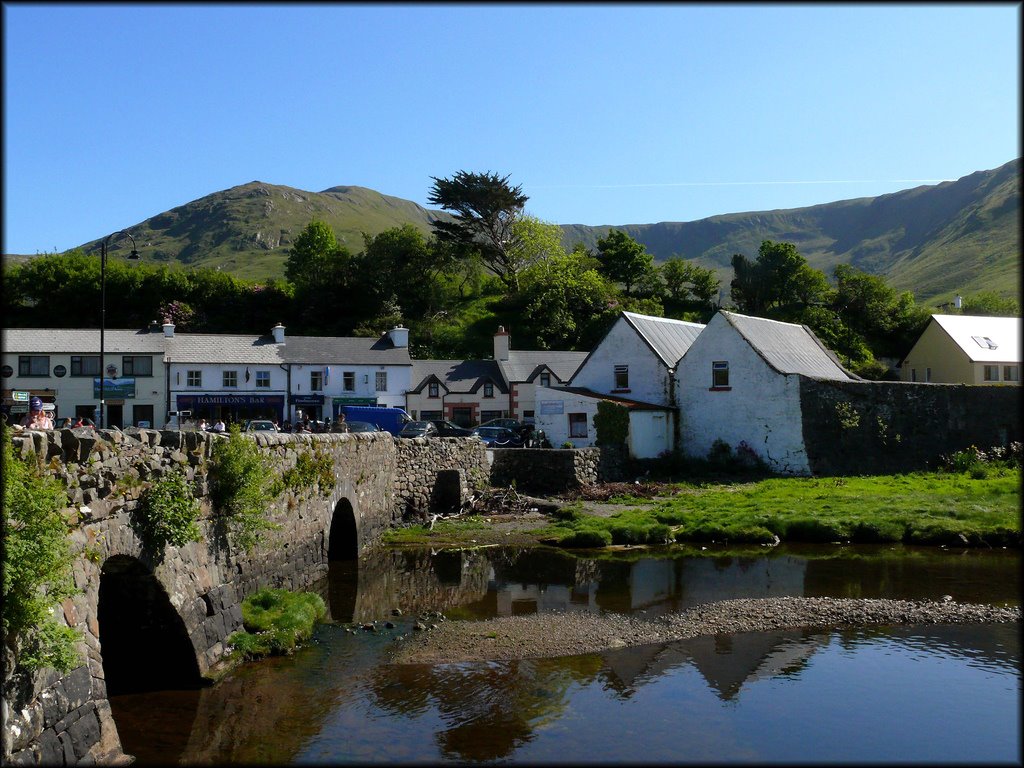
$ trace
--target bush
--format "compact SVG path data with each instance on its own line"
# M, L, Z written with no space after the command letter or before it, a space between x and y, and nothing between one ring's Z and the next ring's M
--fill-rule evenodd
M16 666L31 671L50 666L65 673L82 663L74 645L81 637L76 630L58 621L53 612L61 601L78 593L74 583L67 524L60 513L67 503L66 492L56 480L42 476L34 463L14 458L9 429L4 424L2 462L3 506L5 533L3 552L2 592L3 603L2 624L4 637L17 647Z
M559 546L567 548L599 548L608 546L613 543L612 534L607 530L601 529L578 530L562 537L558 542Z
M209 474L211 498L215 508L227 521L237 545L248 551L262 539L265 531L280 528L267 519L273 501L283 487L280 480L275 479L268 461L259 451L254 441L241 433L236 423L231 428L228 439L215 441Z
M154 553L162 552L167 545L180 546L200 539L199 523L200 505L194 498L191 488L183 473L177 472L154 483L143 491L131 518L131 525L147 549Z

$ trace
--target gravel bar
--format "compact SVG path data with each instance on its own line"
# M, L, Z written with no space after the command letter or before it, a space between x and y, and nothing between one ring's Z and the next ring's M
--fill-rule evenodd
M395 664L437 663L538 658L598 652L615 648L669 642L703 635L804 628L845 628L875 625L922 624L1004 623L1021 621L1020 606L1006 607L978 604L962 604L949 599L930 601L918 600L785 597L760 599L734 599L696 606L680 613L651 619L613 614L602 615L580 612L535 614L476 621L446 621L395 644L391 659Z

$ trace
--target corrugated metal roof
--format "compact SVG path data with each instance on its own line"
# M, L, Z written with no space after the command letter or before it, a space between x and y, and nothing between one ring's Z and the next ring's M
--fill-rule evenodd
M486 380L492 381L498 391L504 393L508 391L495 360L413 360L412 385L414 390L419 390L426 379L431 376L438 378L450 392L468 393L474 391Z
M931 317L974 362L1021 362L1021 318L1015 317L977 316L965 315L935 315Z
M798 374L820 379L845 380L855 380L859 378L845 370L834 356L806 326L721 311L726 320L734 327L772 368L784 374Z
M565 382L569 380L587 356L588 352L570 351L519 351L511 350L509 354L509 361L496 361L508 382L527 382L535 372L543 366L547 366L558 380Z
M62 329L46 328L42 329L2 329L2 344L4 352L23 354L98 354L100 345L100 329ZM164 336L162 332L157 333L144 330L105 329L104 334L104 353L118 354L141 353L162 355L164 351Z
M674 367L700 333L706 327L701 324L666 318L642 315L623 311L622 315L647 342L668 368Z

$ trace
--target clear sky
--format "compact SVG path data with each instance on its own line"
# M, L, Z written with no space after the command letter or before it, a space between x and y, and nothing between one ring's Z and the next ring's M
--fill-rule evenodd
M317 192L337 185L359 185L425 205L433 177L447 177L460 170L506 174L528 194L527 212L557 224L616 225L695 220L718 214L789 208L889 193L998 167L1020 155L1020 4L480 4L3 4L4 66L4 254L64 251L209 194L255 180Z

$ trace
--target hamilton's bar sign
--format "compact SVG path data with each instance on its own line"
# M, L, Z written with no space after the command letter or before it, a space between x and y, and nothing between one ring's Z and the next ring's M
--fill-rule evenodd
M222 406L260 406L283 407L284 401L284 395L270 395L218 394L199 394L195 395L177 395L177 408L184 409L213 405Z

